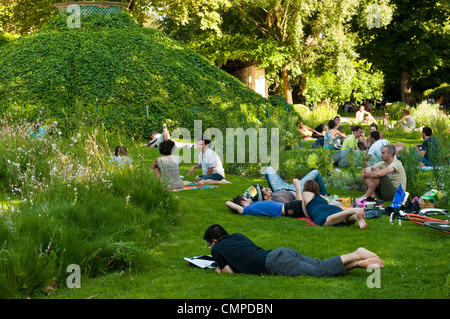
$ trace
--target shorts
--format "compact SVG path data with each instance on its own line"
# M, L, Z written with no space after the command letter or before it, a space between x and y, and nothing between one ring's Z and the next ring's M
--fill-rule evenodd
M300 200L294 200L284 204L284 213L286 217L297 218L301 217L305 217L302 206L302 201Z
M384 176L380 178L380 183L378 187L377 187L375 191L377 196L380 197L381 200L386 201L392 201L394 198L395 193L397 189L392 183L388 176Z

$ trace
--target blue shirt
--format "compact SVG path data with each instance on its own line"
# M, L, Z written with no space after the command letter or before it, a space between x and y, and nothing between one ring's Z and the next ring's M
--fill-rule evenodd
M243 215L267 216L276 217L277 217L281 216L282 209L284 205L284 203L277 202L273 201L258 201L248 205L250 206L243 207Z

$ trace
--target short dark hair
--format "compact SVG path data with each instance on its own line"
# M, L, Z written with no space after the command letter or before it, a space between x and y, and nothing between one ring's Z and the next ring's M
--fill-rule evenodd
M199 141L203 141L205 145L207 145L211 143L211 140L209 139L203 138L203 137L197 140Z
M234 203L240 206L242 206L242 201L246 200L245 199L245 197L240 195L241 196L237 196L232 200L233 202Z
M358 125L356 126L352 126L351 131L353 132L360 131L358 130L362 129L362 127Z
M228 235L227 231L220 225L218 224L214 224L210 226L209 226L206 231L202 239L209 243L211 243L213 239L217 240L220 240L223 236Z
M422 132L425 133L426 136L432 136L432 129L429 127L423 127Z
M389 144L384 146L381 148L385 148L387 149L387 153L392 154L393 157L396 153L396 149L394 145L390 144Z
M372 123L371 125L370 123L369 129L371 127L375 127L376 130L378 130L378 125L376 123Z
M328 128L331 129L335 127L336 126L336 122L333 120L329 120L328 123Z
M380 136L379 131L374 131L370 132L370 137L371 137L376 141L380 139Z
M163 155L170 155L175 145L175 142L171 140L167 140L162 142L161 142L159 146L159 152Z
M117 156L123 156L127 155L127 149L122 145L118 145L120 146L116 146L114 152L116 157Z

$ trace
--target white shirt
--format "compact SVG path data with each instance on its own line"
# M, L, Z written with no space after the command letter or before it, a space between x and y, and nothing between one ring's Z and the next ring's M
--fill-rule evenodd
M203 175L208 175L208 168L214 167L213 173L217 173L221 175L221 176L225 178L225 173L223 168L222 163L219 157L213 150L208 147L205 153L201 152L200 153L198 157L198 162L202 165L202 169Z
M375 156L379 159L381 159L381 150L383 146L391 144L390 143L388 140L384 139L380 139L371 145L371 146L368 151L368 154L374 156Z

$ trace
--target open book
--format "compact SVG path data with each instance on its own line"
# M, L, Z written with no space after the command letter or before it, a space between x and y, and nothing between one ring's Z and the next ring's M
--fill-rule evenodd
M202 255L201 256L197 256L188 258L183 258L191 264L196 266L200 268L209 269L214 269L218 266L217 265L211 255Z

